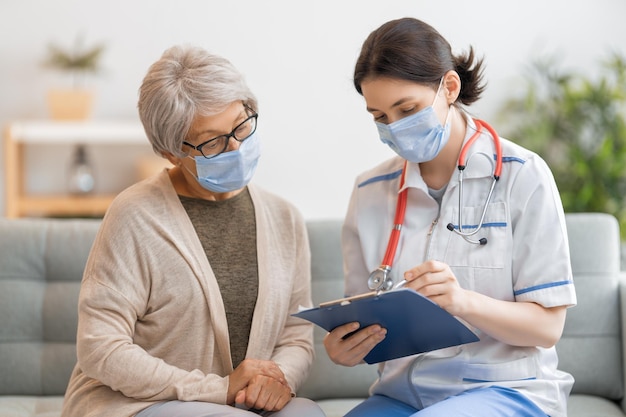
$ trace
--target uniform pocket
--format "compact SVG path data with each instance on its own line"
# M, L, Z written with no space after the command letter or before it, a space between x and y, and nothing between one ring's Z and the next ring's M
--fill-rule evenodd
M487 239L487 243L483 245L468 242L461 236L455 233L449 233L443 261L451 267L461 286L500 299L512 299L512 291L509 272L512 246L510 227L507 218L507 208L505 202L494 202L488 206L482 226L478 232L469 238L473 240ZM475 231L479 224L484 206L475 206L473 207L463 207L463 232ZM458 210L455 206L448 220L458 230Z
M537 371L535 367L535 363L533 358L525 357L511 361L496 363L470 363L466 364L463 375L463 380L466 382L478 383L485 382L493 382L516 381L535 379L537 376Z
M503 268L510 250L510 240L508 239L509 229L506 206L505 202L496 202L489 205L480 230L469 238L476 241L484 237L488 242L484 245L471 243L456 233L450 233L444 261L449 265L454 267ZM466 233L473 232L478 228L484 206L462 207L462 231ZM455 229L459 230L459 224L458 207L452 210L451 218L446 220L453 225Z

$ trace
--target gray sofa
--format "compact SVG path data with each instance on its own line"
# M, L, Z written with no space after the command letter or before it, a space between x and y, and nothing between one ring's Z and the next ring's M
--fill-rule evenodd
M97 220L0 219L0 417L58 416L65 387L75 360L76 301L83 267L92 241L99 225ZM617 222L610 216L602 214L567 214L567 220L575 279L579 300L578 306L569 310L564 335L558 346L561 368L572 373L577 380L569 404L569 416L624 416L624 322L620 301L624 288L620 278L620 243ZM316 358L310 377L298 394L317 400L329 417L340 416L367 396L368 387L376 377L376 367L364 365L348 368L337 366L329 362L322 345L323 332L316 328ZM339 220L308 221L312 253L313 292L316 303L339 297L343 294L342 273L339 237L341 224Z

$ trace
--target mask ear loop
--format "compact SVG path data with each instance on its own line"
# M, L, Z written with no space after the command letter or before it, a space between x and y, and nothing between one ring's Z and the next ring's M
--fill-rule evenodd
M440 81L439 86L437 90L436 95L431 106L434 110L434 107L439 96L443 83L444 77L442 77ZM451 103L448 107L448 110L447 115L445 121L443 125L444 129L449 122L450 121L451 111L453 106Z
M436 95L431 106L432 107L434 108L434 104L435 105L440 93L442 85L443 85L443 81L444 77L442 77L439 84L436 94Z
M179 166L180 167L184 169L195 178L198 180L198 176L191 171L191 170L181 163Z

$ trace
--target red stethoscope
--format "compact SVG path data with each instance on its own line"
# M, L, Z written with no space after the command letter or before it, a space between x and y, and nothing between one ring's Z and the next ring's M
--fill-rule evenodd
M500 178L502 167L502 153L500 140L498 134L490 125L483 121L475 119L476 131L462 148L459 156L458 165L459 192L458 223L458 229L451 223L447 224L447 229L463 237L467 242L486 246L487 239L483 237L477 240L470 238L482 228L488 205L490 203L495 185ZM466 158L467 153L472 144L476 141L483 131L485 128L492 137L495 149L495 165L493 171L493 177L488 195L483 209L479 223L471 232L463 232L462 210L463 194L463 175L469 159ZM390 234L388 245L381 265L371 273L368 279L368 285L371 290L386 291L395 287L390 274L405 216L407 200L408 188L403 189L407 167L407 162L405 162L400 181L399 189L402 190L398 196L393 228ZM488 158L493 165L493 157L484 153L478 153ZM396 287L402 286L406 282L402 281Z

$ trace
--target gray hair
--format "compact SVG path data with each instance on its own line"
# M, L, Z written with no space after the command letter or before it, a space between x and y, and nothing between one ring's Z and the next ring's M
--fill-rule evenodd
M241 73L225 58L210 53L199 47L178 45L167 49L158 61L151 65L139 90L138 112L146 134L155 152L160 155L170 153L178 157L186 155L181 151L182 143L189 131L196 115L207 116L219 114L235 101L241 101L256 112L258 108L256 99L248 87Z

